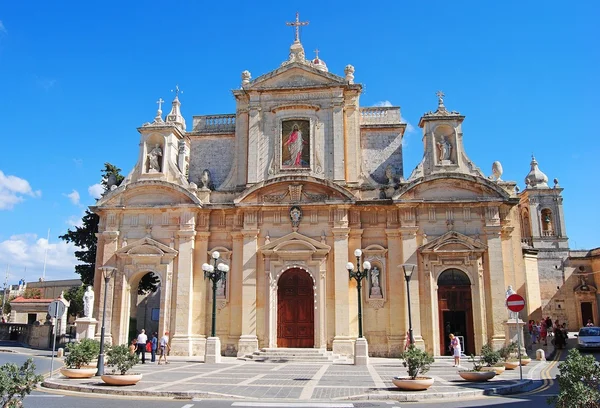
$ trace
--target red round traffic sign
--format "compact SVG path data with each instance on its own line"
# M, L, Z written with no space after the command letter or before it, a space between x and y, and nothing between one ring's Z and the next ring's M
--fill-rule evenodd
M523 310L525 305L525 301L523 297L517 294L511 294L506 300L506 305L509 310L515 312L519 312Z

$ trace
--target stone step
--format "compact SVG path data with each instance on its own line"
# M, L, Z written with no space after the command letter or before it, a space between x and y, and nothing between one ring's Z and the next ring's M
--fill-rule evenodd
M320 363L346 363L350 361L347 358L335 355L330 351L321 349L299 348L263 348L241 358L248 361L267 362L297 362Z

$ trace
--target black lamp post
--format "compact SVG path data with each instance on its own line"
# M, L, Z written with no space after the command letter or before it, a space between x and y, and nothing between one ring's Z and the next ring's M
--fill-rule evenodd
M217 263L221 254L217 251L213 251L212 255L214 266L207 263L203 263L202 267L204 274L205 279L208 278L212 281L212 322L211 337L216 337L216 299L217 283L222 279L225 283L227 273L230 267L223 263Z
M104 289L103 307L102 320L101 332L100 345L100 349L98 358L97 371L96 376L104 375L104 349L105 327L105 321L106 309L108 286L109 282L117 268L111 267L102 267L100 268L103 272L103 275L105 284Z
M409 324L409 334L410 344L412 345L414 344L414 340L412 324L411 310L410 291L409 282L416 266L415 264L402 264L404 275L406 281L407 293L408 306Z
M363 271L361 271L360 266L360 259L362 255L362 251L359 249L357 249L353 252L357 259L356 271L354 271L354 265L352 262L348 262L346 266L349 273L349 279L355 279L357 283L358 299L358 318L359 338L363 338L362 329L362 302L361 295L362 279L367 276L371 268L370 262L366 261L363 264Z

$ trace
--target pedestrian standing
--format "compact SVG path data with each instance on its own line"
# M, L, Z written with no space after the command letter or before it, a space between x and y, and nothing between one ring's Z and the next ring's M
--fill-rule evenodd
M460 361L461 353L462 351L460 342L458 338L451 333L449 336L450 340L450 347L451 347L453 351L454 363L454 367L456 367L460 366Z
M138 357L141 352L142 358L142 364L145 364L146 343L148 339L144 329L143 328L137 338L137 351Z
M161 360L164 356L165 364L170 364L167 360L167 355L170 350L169 337L169 333L167 330L164 335L164 336L161 337L159 345L159 355L158 364L159 366L161 364Z
M157 333L158 332L154 332L151 339L151 362L155 362L156 360L156 352L158 344Z
M542 319L539 324L540 326L540 343L543 342L545 347L546 345L547 347L547 329L546 324L544 319Z

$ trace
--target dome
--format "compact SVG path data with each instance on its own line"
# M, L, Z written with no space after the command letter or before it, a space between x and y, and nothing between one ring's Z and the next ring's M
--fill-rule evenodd
M525 183L528 188L548 188L548 183L547 185L548 177L538 168L538 164L534 156L532 156L531 169L525 179Z
M317 56L312 60L312 64L318 69L325 72L328 72L328 69L326 63L321 59Z

